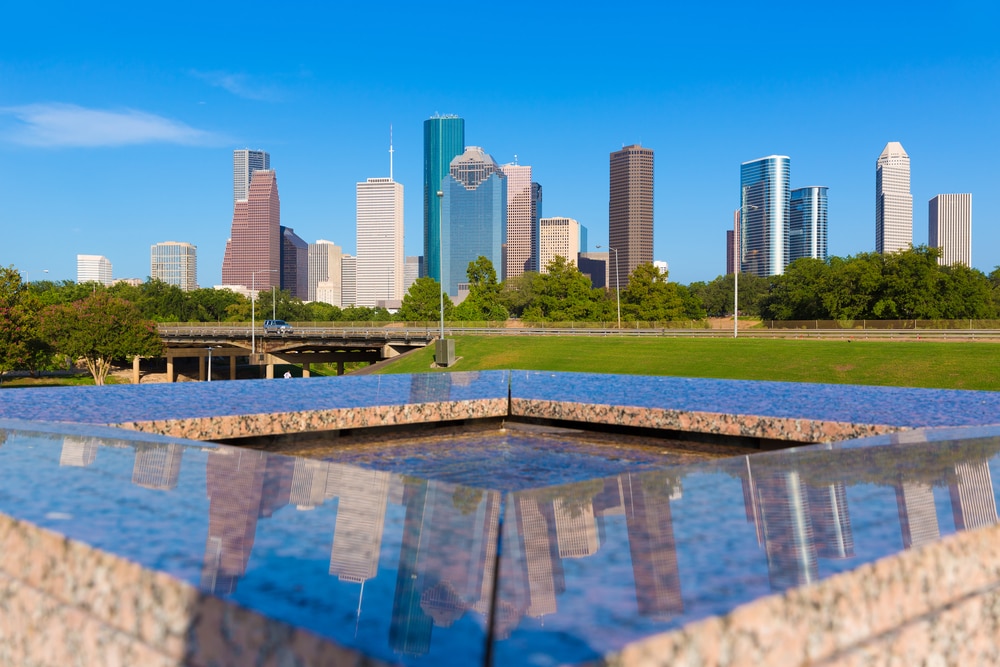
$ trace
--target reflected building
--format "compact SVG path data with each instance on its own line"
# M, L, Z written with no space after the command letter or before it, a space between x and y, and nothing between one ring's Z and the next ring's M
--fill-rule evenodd
M949 491L956 530L966 530L996 524L998 519L996 503L990 472L987 460L961 462L954 466L954 477L949 484Z
M339 580L361 583L375 577L377 573L392 474L386 472L367 470L332 462L329 466L329 479L336 477L336 487L328 489L328 496L339 497L329 569L329 574L337 576Z
M657 477L647 474L624 474L620 475L638 610L644 616L672 616L682 613L684 609L682 597L675 539L673 531L669 493L667 488L656 483Z
M99 446L100 440L96 438L85 438L68 436L63 439L59 463L60 466L84 467L94 464Z
M289 499L289 503L295 505L298 510L311 510L325 502L329 463L312 459L296 458L294 460L292 478Z
M937 540L940 536L940 532L931 484L915 481L906 481L901 479L894 487L904 549L908 549L921 546Z
M389 644L394 652L408 656L423 656L429 651L433 627L433 618L424 611L420 604L424 581L417 566L422 546L426 549L431 547L421 543L421 533L426 518L431 518L427 507L428 481L408 478L405 483L403 494L403 503L405 510L403 529L389 632Z
M558 553L560 558L581 558L595 554L600 547L600 543L593 503L587 503L581 506L576 504L568 505L564 499L558 497L554 502L554 515Z
M559 558L555 535L555 520L552 501L543 502L527 494L515 496L515 513L516 525L523 551L523 562L527 596L524 613L536 618L557 612L556 596L565 590L565 585L562 564Z
M736 241L739 245L740 272L764 277L783 274L789 260L789 245L790 157L781 155L773 155L742 163L741 168L741 190L740 229Z
M162 490L170 490L175 488L178 482L182 457L184 449L180 444L140 444L136 447L132 478L132 483L146 488Z
M768 472L757 479L756 484L761 525L771 587L775 591L782 591L816 581L818 577L817 554L806 486L799 472L793 471Z
M809 505L809 514L812 525L817 557L830 559L841 559L854 557L854 548L853 533L848 509L845 484L840 483L807 487L807 497Z
M234 593L238 579L244 575L254 543L257 521L261 511L265 474L269 455L263 452L240 449L226 449L210 452L206 466L206 484L209 501L209 527L206 545L201 584L204 589L217 594Z
M410 375L410 390L408 403L413 404L438 402L450 400L450 392L452 381L452 373L421 373Z

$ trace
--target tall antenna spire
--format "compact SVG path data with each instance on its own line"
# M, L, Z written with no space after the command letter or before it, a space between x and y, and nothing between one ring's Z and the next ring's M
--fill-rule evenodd
M394 151L392 141L392 126L390 123L390 146L389 150L390 158L390 180L394 179L393 178L393 155Z

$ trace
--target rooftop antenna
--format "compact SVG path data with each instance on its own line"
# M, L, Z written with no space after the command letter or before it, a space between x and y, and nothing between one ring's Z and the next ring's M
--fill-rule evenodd
M518 159L517 154L514 154L514 165L518 165Z
M390 180L394 179L393 178L393 155L394 151L392 141L392 126L390 123L390 146L389 150L390 158Z

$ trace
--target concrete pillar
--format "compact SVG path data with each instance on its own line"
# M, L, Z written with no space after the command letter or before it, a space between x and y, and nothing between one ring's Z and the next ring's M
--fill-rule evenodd
M310 370L310 363L303 363L302 368L302 377L307 378L311 377Z
M140 380L140 357L136 355L133 359L133 384L139 384Z
M344 367L344 362L340 361L337 362L337 375L340 376L344 375L345 368Z
M266 379L274 379L274 366L273 362L266 365L266 376L265 374Z
M171 383L175 381L174 366L174 358L172 354L168 351L167 356L167 382Z
M229 356L230 376L230 380L236 380L237 364L237 359L235 355Z
M198 365L199 381L206 381L206 357L199 355L198 360Z

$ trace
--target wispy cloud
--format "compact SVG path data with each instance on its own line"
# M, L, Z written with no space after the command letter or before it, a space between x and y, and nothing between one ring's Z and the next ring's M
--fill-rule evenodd
M262 83L245 74L216 71L205 72L192 70L193 75L214 87L221 88L236 96L250 100L272 102L278 101L281 97L279 89L275 86Z
M8 116L14 119L2 133L4 139L18 144L43 147L98 147L158 143L193 145L208 145L220 142L220 138L212 133L193 128L181 122L153 114L131 109L113 110L90 109L70 104L33 104L13 107L0 107L0 116Z

